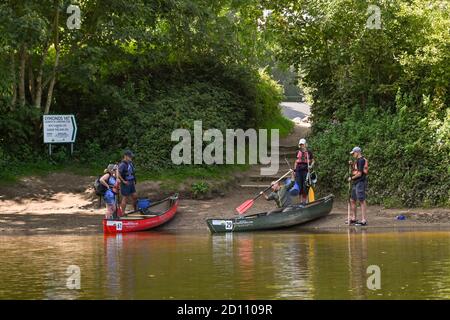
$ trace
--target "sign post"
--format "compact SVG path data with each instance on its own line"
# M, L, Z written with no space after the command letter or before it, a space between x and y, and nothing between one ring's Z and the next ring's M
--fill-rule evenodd
M49 156L52 152L52 144L59 143L71 143L71 154L73 154L73 145L76 139L77 127L74 115L43 115L43 128L44 144L49 144Z

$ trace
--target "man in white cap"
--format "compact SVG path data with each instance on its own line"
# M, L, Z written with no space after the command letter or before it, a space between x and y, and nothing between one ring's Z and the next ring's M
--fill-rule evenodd
M367 225L366 212L367 211L366 198L367 177L368 171L368 162L362 155L361 147L355 146L350 153L356 160L354 161L350 161L348 165L351 165L351 176L347 179L352 183L351 192L350 206L351 210L351 215L350 219L349 224L362 225ZM361 208L361 212L362 220L359 222L356 218L356 201L359 201Z
M299 141L299 151L297 152L296 159L294 165L296 181L299 187L299 192L300 202L304 204L307 200L308 188L306 184L306 180L307 176L309 170L311 170L314 164L314 160L313 155L311 151L307 149L307 144L305 139L301 138Z

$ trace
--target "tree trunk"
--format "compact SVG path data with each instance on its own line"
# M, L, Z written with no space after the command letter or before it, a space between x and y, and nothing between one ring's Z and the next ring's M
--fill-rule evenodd
M47 94L47 99L45 107L44 114L48 114L50 109L52 98L54 86L56 82L56 70L58 65L59 59L59 51L57 51L56 54L55 60L53 73L50 82Z
M15 59L15 54L13 51L11 54L11 66L12 86L12 90L11 109L12 110L14 109L17 101L17 83L16 78Z
M19 76L19 105L24 106L26 101L25 98L25 78L26 58L26 47L24 43L21 48L20 55Z
M35 89L34 76L32 60L31 54L29 57L28 68L28 87L32 103L33 105L35 101Z
M36 80L36 87L35 104L34 102L35 107L40 109L41 107L42 100L43 86L42 82L43 78L43 72L45 60L47 56L49 48L48 44L45 44L38 73Z
M45 107L44 114L48 114L49 113L52 100L53 91L56 81L57 67L58 69L60 51L59 40L59 2L60 1L56 0L54 2L56 8L54 9L56 10L55 15L55 19L54 32L55 30L54 44L56 53L55 58L52 75L47 95L47 99Z

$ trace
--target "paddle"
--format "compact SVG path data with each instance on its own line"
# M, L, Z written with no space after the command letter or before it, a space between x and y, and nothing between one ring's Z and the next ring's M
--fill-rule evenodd
M286 157L283 159L285 160L287 164L290 169L291 171L292 169L292 167L291 167L289 162L288 161Z
M310 169L309 162L308 164L308 185L309 183L308 190L308 203L314 202L315 200L315 196L314 191L312 185Z
M255 200L259 198L263 193L271 188L273 184L274 184L280 181L285 177L293 171L291 170L289 170L289 171L277 180L264 190L263 191L263 192L258 194L257 196L252 199L247 200L239 206L236 209L236 210L239 214L243 214L244 213L253 206Z
M350 225L351 206L350 202L351 196L351 181L349 178L348 185L348 216L347 223ZM352 168L350 162L349 165L349 173L348 177L351 177L351 172Z
M315 196L314 191L312 186L310 184L308 192L308 203L314 202L315 200Z

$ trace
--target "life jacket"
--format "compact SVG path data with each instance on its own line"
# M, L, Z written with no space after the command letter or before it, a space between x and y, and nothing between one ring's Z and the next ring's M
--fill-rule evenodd
M133 165L132 162L129 162L123 161L121 162L126 164L126 169L122 172L120 172L120 173L125 180L130 181L135 181L135 170Z
M114 176L110 174L110 176L108 180L108 185L112 188L114 188L116 185L116 180L117 180ZM113 192L115 192L114 189Z
M297 154L296 167L300 164L308 164L309 166L310 162L309 155L309 151L307 150L304 152L300 150L299 150Z
M368 160L364 157L361 158L365 160L365 163L363 169L363 175L366 176L368 175L369 167ZM358 172L357 161L354 161L352 165L352 174L354 175Z

